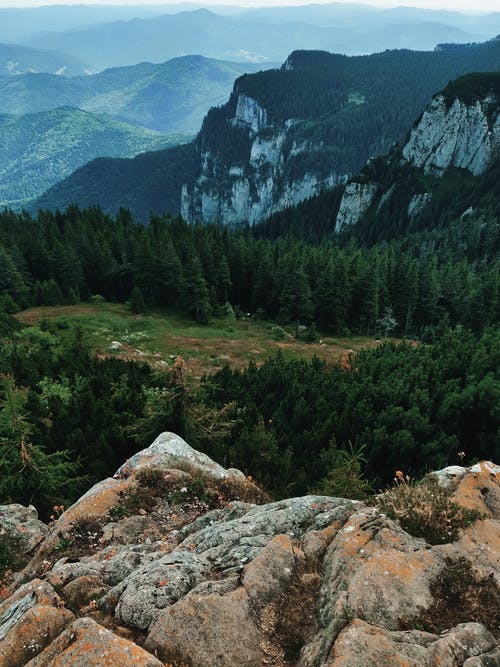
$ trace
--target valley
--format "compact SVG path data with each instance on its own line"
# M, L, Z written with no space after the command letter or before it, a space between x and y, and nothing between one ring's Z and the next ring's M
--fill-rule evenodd
M59 331L60 335L76 326L82 329L86 343L98 357L115 356L120 359L146 362L158 369L171 368L180 354L183 358L185 370L188 376L198 379L205 374L214 373L226 364L233 368L244 368L251 361L259 365L279 352L287 359L311 359L316 356L331 365L339 365L342 359L363 349L372 349L383 342L380 338L359 336L344 337L316 334L316 340L307 343L307 330L303 332L301 339L295 339L293 327L286 327L281 341L272 340L275 323L257 321L245 315L242 319L213 319L208 326L197 324L181 313L156 309L146 313L134 315L125 305L108 303L94 304L89 302L71 306L44 306L19 312L15 318L23 324L33 326L48 323L52 330Z
M449 10L343 2L260 7L250 0L246 6L168 2L161 5L61 5L0 9L0 667L353 667L491 667L499 664L500 379L500 14L492 1L458 12L458 0L448 0Z

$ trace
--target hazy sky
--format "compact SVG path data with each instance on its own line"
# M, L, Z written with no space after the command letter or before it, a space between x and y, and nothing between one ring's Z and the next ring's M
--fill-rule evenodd
M356 0L365 4L369 4L381 7L400 6L427 7L425 8L458 10L474 12L500 11L500 0ZM58 0L53 2L41 0L0 0L0 7L8 7L37 6L51 4L141 4L169 4L180 0L73 0ZM266 0L201 0L200 4L225 4L247 6L304 5L313 2L317 4L325 4L333 0L270 0L266 2ZM335 0L339 2L351 2L354 0Z

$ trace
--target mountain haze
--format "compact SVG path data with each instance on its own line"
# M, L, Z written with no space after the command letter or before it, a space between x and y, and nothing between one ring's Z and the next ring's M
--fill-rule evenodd
M0 145L2 149L2 159L0 167L0 205L18 206L37 196L55 182L63 178L88 161L99 156L132 156L145 150L168 146L176 143L176 138L139 128L69 107L65 107L43 112L20 116L9 114L0 114Z
M0 77L6 76L13 77L27 73L46 72L59 75L70 76L82 75L91 72L86 65L85 65L75 57L64 54L48 49L44 50L12 44L0 43Z
M194 134L200 129L204 116L210 107L222 104L226 101L236 78L246 72L254 72L263 68L258 64L219 61L198 56L183 56L161 64L141 63L133 66L108 69L92 76L62 77L48 74L40 75L29 74L0 80L0 112L20 114L44 111L63 106L71 106L146 128L168 133L177 132Z
M481 21L468 20L467 16L450 13L451 23L447 23L448 12L407 12L394 10L387 12L368 7L349 5L341 9L337 4L297 8L275 8L251 11L241 11L223 15L205 8L152 17L136 18L80 27L67 31L38 33L25 38L23 43L39 48L52 48L73 54L97 69L132 64L142 61L158 62L189 53L196 53L213 58L254 62L283 61L293 49L320 49L351 55L371 53L389 48L409 48L432 50L437 43L445 41L462 42L484 41L500 31L500 14L493 14Z
M395 140L402 140L412 122L435 94L453 78L471 70L488 71L500 69L500 40L494 40L482 45L440 49L434 52L391 51L364 57L348 57L321 52L297 52L292 54L281 69L241 77L235 84L230 100L225 106L210 111L195 142L172 153L168 151L142 156L127 162L106 162L106 168L114 174L113 189L101 186L103 163L89 164L43 195L37 203L40 207L61 208L73 203L86 206L98 203L107 211L114 212L127 205L138 218L146 221L151 211L181 213L189 220L198 219L228 223L256 222L285 207L296 204L326 188L342 182L361 168L370 156L386 152ZM152 167L150 175L147 166L150 160Z

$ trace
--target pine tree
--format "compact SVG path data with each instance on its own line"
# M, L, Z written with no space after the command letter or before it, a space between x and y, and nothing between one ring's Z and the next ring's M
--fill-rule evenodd
M86 478L75 476L80 464L76 461L71 461L66 450L48 454L42 447L31 442L30 437L34 428L26 411L27 390L17 387L12 376L4 376L1 381L2 397L0 404L0 502L7 503L18 502L24 504L35 504L41 513L48 512L54 504L64 504L67 492L74 492L75 488L83 484Z
M188 260L184 268L184 272L182 292L182 307L199 322L204 324L208 323L209 318L212 313L207 285L203 275L200 260L194 253Z
M136 314L143 313L145 310L145 304L143 296L141 291L139 287L135 286L132 291L128 303L130 308L132 312Z

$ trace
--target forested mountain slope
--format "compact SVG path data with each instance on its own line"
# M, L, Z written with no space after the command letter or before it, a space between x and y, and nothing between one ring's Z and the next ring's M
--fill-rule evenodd
M27 73L45 72L60 76L75 76L90 73L90 69L77 58L66 54L53 51L49 45L46 49L37 49L32 47L6 43L0 43L0 76L14 77Z
M0 206L23 206L59 180L65 177L83 164L99 156L132 156L149 149L162 148L177 143L177 138L137 127L70 107L63 107L44 112L22 115L0 114L0 140L1 152L0 175Z
M499 250L500 182L500 73L466 75L450 83L432 102L415 124L402 145L394 148L389 155L370 160L360 173L347 184L325 192L293 209L288 209L273 216L254 231L272 239L285 234L311 240L340 235L342 239L355 238L370 245L384 240L399 239L406 244L432 244L434 248L448 249L478 258L492 257Z
M200 129L203 118L210 107L226 102L236 78L244 73L257 71L264 67L250 63L240 63L219 61L198 56L184 56L160 64L142 63L128 67L112 68L94 75L68 78L47 74L41 75L29 74L0 80L0 112L22 114L49 110L63 106L71 106L97 114L101 114L142 127L168 133L181 132L194 134Z
M113 214L122 206L130 207L135 216L146 221L150 211L180 213L188 220L200 219L227 223L256 222L276 211L299 202L346 179L359 170L370 156L386 152L395 140L402 140L412 122L430 101L431 97L453 78L470 71L492 71L500 69L500 43L499 39L483 44L441 49L434 52L391 51L364 57L349 57L319 52L297 52L292 54L281 69L244 76L237 80L228 104L209 111L195 143L185 148L186 154L165 152L142 157L129 163L108 163L106 168L116 175L117 189L102 188L101 179L102 163L88 165L46 193L37 204L43 207L62 208L74 202L84 207L97 203ZM154 165L154 175L145 174L149 161ZM178 166L182 161L185 177L179 178ZM169 185L158 190L158 182Z

